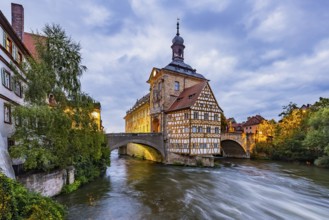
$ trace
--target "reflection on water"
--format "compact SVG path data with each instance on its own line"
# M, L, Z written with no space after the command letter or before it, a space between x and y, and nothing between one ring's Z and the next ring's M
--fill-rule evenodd
M57 199L69 207L69 219L329 219L329 174L328 170L294 164L284 163L264 162L244 160L225 160L225 164L230 164L219 168L200 168L168 166L145 161L135 160L128 157L119 157L116 153L112 153L111 160L111 167L108 168L106 176L81 188L72 194L62 196Z

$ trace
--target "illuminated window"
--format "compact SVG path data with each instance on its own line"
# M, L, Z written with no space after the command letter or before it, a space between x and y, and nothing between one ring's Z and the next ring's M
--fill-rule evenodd
M21 64L23 60L23 57L21 53L19 51L18 54L18 58L17 56L18 60L17 60L19 64Z
M11 55L13 51L13 47L11 39L8 37L6 39L6 49Z
M2 70L2 75L1 73L2 77L2 83L6 88L11 90L10 83L11 85L11 80L10 73L3 69Z
M175 86L174 84L175 88L174 86L175 91L179 91L180 87L180 85L178 81L175 81Z
M4 122L7 123L11 124L11 106L5 103L4 106Z

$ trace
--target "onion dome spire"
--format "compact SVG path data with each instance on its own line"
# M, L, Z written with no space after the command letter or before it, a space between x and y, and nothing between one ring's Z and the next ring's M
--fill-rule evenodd
M171 47L172 49L172 60L175 61L183 61L184 59L184 47L185 49L184 43L184 39L180 36L179 29L179 17L177 20L177 32L175 37L173 38L172 43L173 43Z

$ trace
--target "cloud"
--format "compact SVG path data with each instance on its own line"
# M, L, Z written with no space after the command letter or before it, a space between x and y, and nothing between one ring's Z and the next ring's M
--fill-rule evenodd
M196 12L208 11L221 12L225 10L232 2L233 1L225 0L220 0L222 1L214 0L209 0L197 1L193 1L185 0L185 6L187 9L188 10L193 10L194 14Z
M164 68L171 60L171 41L176 32L176 17L181 18L181 35L185 41L185 61L208 79L219 103L228 117L234 117L239 121L244 121L249 116L259 113L268 118L276 118L283 106L292 101L300 105L315 102L320 96L329 97L328 79L329 59L329 28L327 8L329 3L325 0L312 1L302 0L281 1L253 0L237 1L229 0L219 1L215 0L197 1L177 0L174 4L170 1L142 0L110 1L100 0L44 1L39 0L31 1L16 0L24 5L25 13L26 30L41 30L45 23L59 23L73 39L82 45L83 64L89 68L82 78L82 89L102 104L102 119L107 132L117 132L124 131L124 114L141 97L149 91L149 86L146 82L153 67ZM10 22L10 0L2 0L0 6Z
M109 9L101 5L97 5L90 2L87 3L79 4L81 8L85 13L85 16L83 16L83 20L86 25L98 26L102 26L106 25L109 21L111 17L111 13Z

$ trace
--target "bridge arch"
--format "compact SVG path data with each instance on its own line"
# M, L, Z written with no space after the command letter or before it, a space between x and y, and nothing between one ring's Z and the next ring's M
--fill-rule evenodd
M226 139L221 141L221 147L223 151L223 156L228 157L244 158L248 157L248 156L244 148L238 141Z
M112 146L110 146L110 149L111 151L119 148L120 147L125 146L130 143L138 144L142 144L152 148L159 152L164 159L165 154L164 153L164 152L159 149L158 146L157 146L153 143L149 141L141 139L132 139L128 140L124 140Z
M120 147L125 146L130 143L139 144L150 147L150 148L155 150L163 157L161 158L165 158L166 153L164 148L163 139L162 133L111 133L107 134L108 141L108 145L109 145L111 151Z

